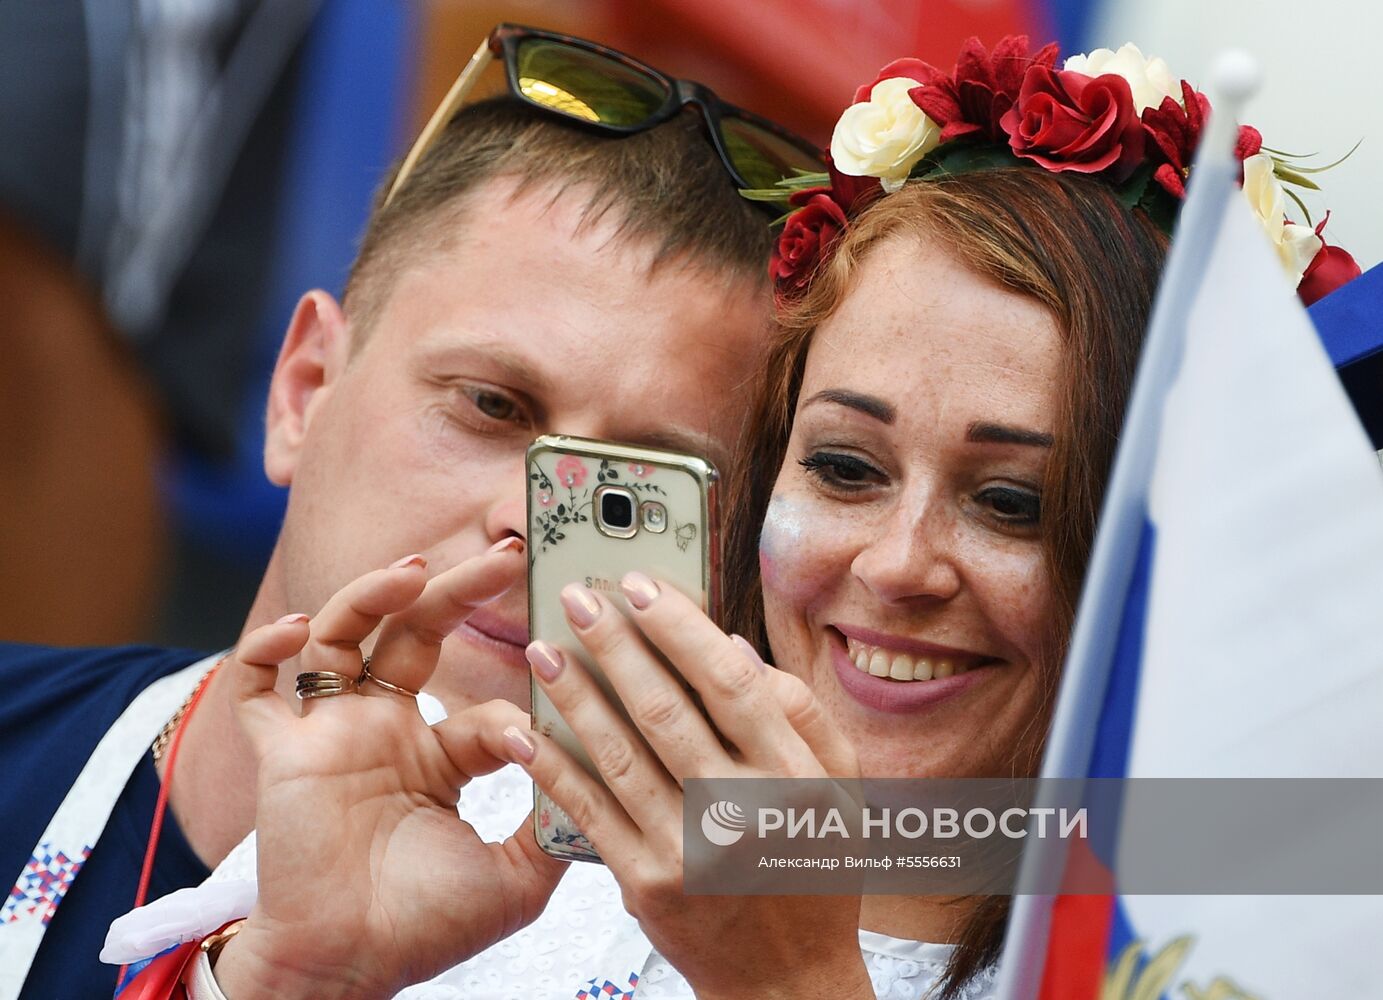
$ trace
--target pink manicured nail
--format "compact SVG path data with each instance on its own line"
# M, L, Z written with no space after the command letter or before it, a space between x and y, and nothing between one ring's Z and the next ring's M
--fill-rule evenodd
M391 564L388 569L398 569L413 566L425 567L428 564L426 558L420 554L414 554L405 557Z
M545 681L551 682L560 674L563 665L560 653L548 643L539 640L530 643L526 649L526 657L539 677Z
M514 763L525 764L532 762L536 754L536 745L530 736L515 727L509 727L503 731L503 739Z
M509 536L493 544L486 552L493 553L504 551L512 548L520 552L524 551L525 545L524 540L517 536Z
M656 599L660 592L658 586L651 578L637 571L631 571L624 576L620 583L620 588L632 606L639 610L644 610Z
M600 615L600 605L593 595L578 584L572 583L563 588L559 595L562 604L570 620L580 628L590 627Z
M295 613L283 616L274 623L278 625L303 623L309 621L309 616L301 613Z
M752 644L739 634L731 634L730 639L743 653L749 657L761 668L766 668L766 665L762 658Z

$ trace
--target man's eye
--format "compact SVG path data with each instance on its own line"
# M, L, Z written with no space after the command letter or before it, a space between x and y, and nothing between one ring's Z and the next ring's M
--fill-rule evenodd
M817 451L800 460L799 465L824 484L842 490L858 490L880 482L884 479L884 473L869 463L851 454Z
M510 396L498 391L478 386L469 386L462 389L463 394L484 416L497 421L515 423L527 423L527 415L522 406Z
M975 498L986 507L1000 520L1008 524L1019 526L1034 525L1038 523L1040 516L1040 498L1037 493L1027 490L1010 487L996 487L983 489Z

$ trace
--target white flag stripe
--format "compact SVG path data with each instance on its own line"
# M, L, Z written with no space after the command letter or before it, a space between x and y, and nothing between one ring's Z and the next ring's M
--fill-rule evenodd
M1383 616L1383 471L1306 315L1287 285L1247 206L1233 199L1190 322L1182 371L1168 395L1149 505L1157 536L1129 775L1156 777L1383 777L1383 650L1377 623ZM1381 897L1124 897L1121 903L1150 953L1185 934L1195 939L1176 980L1201 987L1224 975L1254 995L1274 998L1375 996L1381 980L1372 940L1383 921Z
M1149 504L1158 539L1129 774L1162 777L1383 777L1383 648L1376 625L1383 616L1383 471L1306 315L1280 274L1246 204L1233 198L1190 323L1182 372L1168 395Z

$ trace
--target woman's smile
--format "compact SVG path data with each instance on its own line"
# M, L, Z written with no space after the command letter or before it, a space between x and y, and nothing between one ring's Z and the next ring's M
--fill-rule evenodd
M907 713L921 711L946 700L957 697L984 682L986 674L1001 662L995 658L880 633L857 627L839 625L827 630L831 658L841 689L865 708L888 713Z

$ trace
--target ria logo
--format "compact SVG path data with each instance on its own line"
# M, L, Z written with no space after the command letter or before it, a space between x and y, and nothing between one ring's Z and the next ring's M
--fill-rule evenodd
M744 834L747 824L744 811L736 804L726 799L711 804L704 812L701 821L701 829L707 840L716 846L727 847L739 841Z

